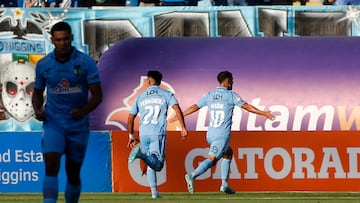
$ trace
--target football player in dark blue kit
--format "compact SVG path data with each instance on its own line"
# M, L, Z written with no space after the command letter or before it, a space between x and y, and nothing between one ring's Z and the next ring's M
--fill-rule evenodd
M60 161L63 154L65 155L65 167L67 178L67 182L65 190L65 198L67 203L78 203L81 191L80 172L87 146L90 131L89 124L89 113L95 109L102 101L102 91L100 79L97 66L91 57L81 52L71 45L73 38L71 28L69 24L65 22L60 22L51 27L51 41L55 47L55 49L39 61L36 67L36 75L33 95L32 100L36 118L43 122L43 136L42 141L43 153L45 164L45 177L43 183L43 193L44 203L56 203L58 196L58 175L60 168ZM46 99L43 97L46 90Z

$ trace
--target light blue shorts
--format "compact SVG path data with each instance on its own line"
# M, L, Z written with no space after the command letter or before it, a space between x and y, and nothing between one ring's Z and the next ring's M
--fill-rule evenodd
M222 137L216 136L218 137L212 136L207 136L207 141L210 146L209 152L208 155L215 157L218 159L220 159L223 155L223 153L229 149L229 136L220 136Z
M164 163L165 155L165 151L166 135L141 135L140 138L140 144L142 152L148 155L155 154L159 161L163 163Z

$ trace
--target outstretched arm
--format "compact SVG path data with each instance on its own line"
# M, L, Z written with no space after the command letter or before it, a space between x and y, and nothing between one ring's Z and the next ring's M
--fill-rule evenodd
M173 107L174 111L175 109L177 119L179 120L181 127L181 136L182 140L186 138L187 134L186 125L185 126L184 116L179 105L180 104L175 104Z
M241 107L244 109L249 112L264 116L265 117L268 119L273 120L275 119L275 116L270 113L270 111L263 111L258 109L252 105L250 104L246 103Z
M195 104L194 104L191 106L183 112L183 115L186 116L191 114L199 110L199 107Z
M194 104L191 106L183 112L182 111L182 116L184 117L193 113L199 110L199 107L195 104ZM181 120L177 117L172 117L171 119L170 117L170 122L174 122L178 120ZM177 113L176 113L177 115L179 114Z

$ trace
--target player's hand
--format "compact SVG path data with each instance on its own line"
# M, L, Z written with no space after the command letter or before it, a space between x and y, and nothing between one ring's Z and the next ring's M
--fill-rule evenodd
M138 140L134 138L129 138L129 140L127 146L129 148L133 148L139 144L139 140Z
M35 118L40 121L44 121L45 119L45 112L43 107L42 109L35 111Z
M84 115L84 114L81 110L77 109L72 109L70 113L71 113L72 118L76 120L80 120Z
M267 111L265 115L266 118L270 120L275 120L276 117L272 114L271 113L270 111Z
M187 139L186 138L188 134L187 130L186 129L182 129L184 130L181 130L181 140Z

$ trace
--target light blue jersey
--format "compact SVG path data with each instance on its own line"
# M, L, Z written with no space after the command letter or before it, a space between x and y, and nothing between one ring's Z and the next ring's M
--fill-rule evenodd
M88 101L88 85L91 84L100 83L100 80L97 66L92 58L74 48L74 49L69 60L64 63L62 63L56 60L54 52L50 53L39 61L36 68L36 78L34 88L42 90L46 88L46 97L45 112L46 118L45 122L55 122L64 129L83 130L89 128L89 116L87 115L79 120L74 120L70 113L71 109L76 108L81 109Z
M170 91L162 89L158 86L152 86L142 93L136 98L135 102L130 111L130 114L137 115L139 112L140 118L140 123L139 132L140 136L145 135L165 135L167 126L166 122L168 107L173 105L178 104L178 102L174 95Z
M218 158L222 156L223 151L225 151L229 147L229 143L232 121L233 110L235 106L242 107L246 102L238 94L223 87L219 87L214 90L208 93L198 101L197 106L200 108L207 106L209 115L209 121L207 133L206 137L208 142L210 145L210 149L209 154Z
M240 107L247 102L241 98L238 94L223 87L219 87L205 95L197 104L199 108L206 106L208 107L209 117L208 135L221 136L225 136L229 135L231 130L233 110L235 106Z

